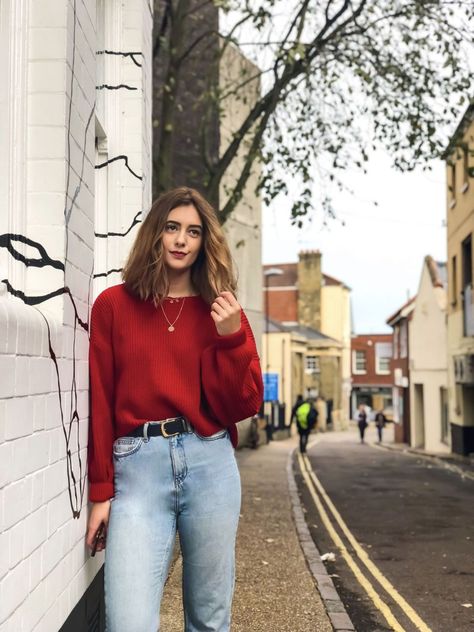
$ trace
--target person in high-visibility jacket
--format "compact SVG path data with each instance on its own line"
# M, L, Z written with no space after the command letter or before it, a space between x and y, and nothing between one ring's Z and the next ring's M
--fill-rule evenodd
M308 400L303 402L296 410L296 417L298 432L300 436L300 452L305 454L309 435L312 429L317 425L318 413L312 400Z

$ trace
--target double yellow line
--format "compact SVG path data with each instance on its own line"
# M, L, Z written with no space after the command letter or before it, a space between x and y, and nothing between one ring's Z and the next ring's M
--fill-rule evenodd
M358 581L365 590L375 605L381 612L387 622L395 632L405 632L404 628L398 621L388 606L379 596L373 585L364 575L333 525L321 499L325 502L329 511L352 547L359 560L412 622L420 632L432 632L430 628L420 617L371 560L365 551L352 534L312 469L309 460L306 455L297 454L302 475L315 504L322 521L334 543L338 548L341 554Z

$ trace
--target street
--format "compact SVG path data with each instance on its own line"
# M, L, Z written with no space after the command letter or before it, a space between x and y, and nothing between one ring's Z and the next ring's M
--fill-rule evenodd
M355 428L348 432L312 435L307 460L295 457L294 469L310 532L321 553L335 552L335 562L325 563L357 632L372 632L384 630L418 630L438 632L472 632L474 628L474 559L473 555L474 493L474 480L423 457L385 449L376 445L375 430L372 423L367 434L368 443L361 446ZM388 428L384 440L390 441L392 428ZM346 552L342 553L337 541L342 542Z

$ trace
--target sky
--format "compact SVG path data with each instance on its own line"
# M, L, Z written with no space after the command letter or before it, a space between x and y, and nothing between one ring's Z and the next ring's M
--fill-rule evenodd
M400 173L391 167L391 158L382 148L370 156L367 176L354 169L347 169L341 178L346 186L354 190L354 194L338 193L331 198L337 215L336 219L324 218L321 210L301 228L292 227L290 221L291 197L297 193L290 191L288 200L280 196L262 210L263 236L263 264L296 262L300 250L318 249L322 252L322 271L339 279L351 288L353 322L352 327L354 333L382 333L392 331L386 324L387 318L417 292L425 256L430 255L437 261L446 261L446 196L445 163L440 160L433 162L431 171L424 171L420 168L412 172ZM243 36L236 32L244 54L253 56L261 69L271 67L271 46L255 49L245 43L257 39L246 24ZM278 40L280 31L284 32L296 4L278 0L270 28L271 40ZM221 26L225 32L240 16L232 11L228 16L221 16ZM470 47L465 56L473 63ZM272 79L263 74L263 84ZM260 42L265 40L264 34L260 34ZM453 122L453 132L459 120Z
M343 181L354 189L354 195L346 193L334 197L337 218L325 220L319 211L311 221L306 221L303 228L291 227L289 216L290 202L278 198L268 207L263 209L263 264L296 262L300 250L318 249L322 252L322 271L342 281L352 289L351 295L354 333L382 333L392 331L386 324L387 318L418 290L424 257L429 254L436 260L445 261L447 248L444 221L446 217L446 187L444 162L434 161L430 172L419 170L403 174L391 168L390 159L382 150L370 158L367 176L355 171L347 171Z

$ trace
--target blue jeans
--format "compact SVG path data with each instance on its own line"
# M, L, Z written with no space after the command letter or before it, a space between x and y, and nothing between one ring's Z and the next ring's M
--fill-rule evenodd
M205 439L194 432L166 438L160 436L147 438L119 437L113 447L115 473L114 477L115 495L111 505L105 553L105 599L107 632L157 632L159 628L159 611L164 584L167 577L177 530L179 534L183 561L183 597L185 632L229 632L235 577L235 542L240 510L241 496L240 477L228 431L223 430Z

